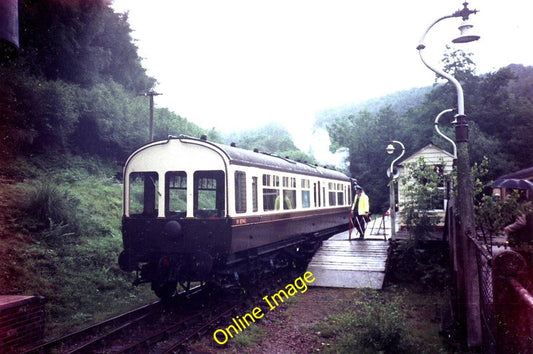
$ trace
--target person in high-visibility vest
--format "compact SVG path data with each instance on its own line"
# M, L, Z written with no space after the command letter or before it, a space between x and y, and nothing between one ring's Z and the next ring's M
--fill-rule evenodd
M351 209L351 215L355 228L359 233L359 239L364 239L364 235L366 227L367 220L369 219L369 198L364 192L363 188L360 186L356 186L356 195L353 203Z

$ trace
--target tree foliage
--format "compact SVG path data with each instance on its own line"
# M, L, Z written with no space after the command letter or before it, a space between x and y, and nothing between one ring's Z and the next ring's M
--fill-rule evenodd
M283 127L275 123L271 123L255 129L233 133L228 136L227 143L234 143L239 147L250 150L257 150L261 152L271 153L290 158L294 160L310 163L317 163L314 157L299 150L294 144L292 135Z
M446 53L443 63L446 71L458 78L464 90L466 111L469 127L469 151L472 164L480 163L485 156L490 157L489 173L483 177L485 183L511 171L533 166L533 147L530 142L530 132L533 127L533 80L533 68L513 65L495 72L479 76L474 74L475 65L469 55L459 51ZM455 107L457 102L456 89L452 84L437 82L421 102L404 101L406 106L401 110L393 110L391 106L383 105L379 111L346 111L343 116L336 111L336 118L330 120L326 125L332 141L332 149L347 147L349 152L350 173L369 191L374 212L383 212L387 206L387 180L385 174L392 157L388 157L385 152L386 141L390 139L402 141L406 148L406 157L430 143L450 151L452 146L435 132L434 127L435 117L445 109ZM455 137L452 125L453 113L441 117L439 128L448 136Z
M92 154L119 160L149 140L149 101L140 94L153 87L155 80L147 76L131 37L127 16L114 13L107 0L45 0L41 1L21 0L19 8L20 38L20 50L16 58L3 58L0 71L0 125L3 129L0 138L0 152L3 157L22 152L71 152L79 154ZM198 137L205 133L203 129L168 110L156 108L154 114L154 135L158 140L170 135L186 134Z
M43 1L21 0L19 8L20 38L21 53L17 64L27 69L33 74L51 80L61 80L86 87L112 79L132 91L144 91L154 85L154 79L147 77L130 34L131 30L127 21L127 15L116 14L109 6L110 0L49 0Z

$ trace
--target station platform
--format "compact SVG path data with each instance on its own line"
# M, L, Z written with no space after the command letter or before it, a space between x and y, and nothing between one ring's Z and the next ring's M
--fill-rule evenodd
M364 240L359 240L356 230L352 230L352 240L349 240L349 230L335 235L323 242L321 246L309 264L307 270L312 272L316 280L310 285L320 287L365 288L381 289L383 287L390 237L390 221L388 229L382 224L384 219L380 218L370 222L366 230Z

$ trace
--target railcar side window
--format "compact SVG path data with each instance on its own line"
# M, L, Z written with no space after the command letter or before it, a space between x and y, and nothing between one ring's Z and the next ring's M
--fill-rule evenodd
M165 210L167 216L177 215L181 217L185 217L187 208L187 179L186 172L167 172L165 176L166 187Z
M301 190L302 203L302 207L305 208L309 208L310 206L310 183L309 179L303 179L301 180L301 184L302 192Z
M252 198L253 208L253 212L257 212L258 210L258 177L252 177Z
M283 177L283 209L285 210L290 209L294 209L296 206L296 179L293 177ZM277 205L275 209L278 209Z
M296 207L296 191L294 190L283 190L283 208L284 210L293 209Z
M263 210L266 211L275 210L276 206L276 199L279 194L279 190L271 188L263 188ZM279 186L279 176L272 176L267 174L263 174L262 178L264 187L271 186L276 184L276 178Z
M277 189L271 189L263 188L263 207L264 211L276 210L276 200L279 194L279 190Z
M344 190L342 184L337 184L337 205L344 205Z
M246 173L242 171L235 171L235 207L237 213L245 213L247 208L246 201Z
M158 204L157 202L159 194L158 187L158 174L155 172L132 172L129 177L129 216L138 215L157 217L158 212L157 208Z
M336 204L336 190L335 192L336 187L334 183L330 182L329 181L328 186L329 192L328 190L329 204L331 206L335 206Z
M194 173L194 217L225 217L225 194L224 171L198 171Z

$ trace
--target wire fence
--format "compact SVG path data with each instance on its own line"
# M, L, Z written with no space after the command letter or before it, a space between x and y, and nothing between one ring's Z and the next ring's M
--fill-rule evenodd
M480 302L479 306L482 337L482 348L484 353L495 353L495 346L496 340L494 330L495 326L494 317L493 275L492 268L492 254L478 241L470 239L470 242L473 242L476 248L476 257L478 273Z
M455 308L464 309L469 314L455 314L459 318L463 318L467 321L478 321L481 338L480 348L483 353L533 353L533 271L521 252L517 252L508 248L493 248L492 242L488 245L486 237L472 238L468 237L468 242L475 255L475 262L470 263L470 267L475 267L477 274L476 289L469 289L478 296L478 300ZM461 242L449 243L453 247L458 247ZM458 235L452 235L451 240L458 240ZM458 274L459 278L468 279L464 274ZM465 328L472 328L468 323ZM464 270L465 274L472 270ZM471 315L476 311L480 313Z

